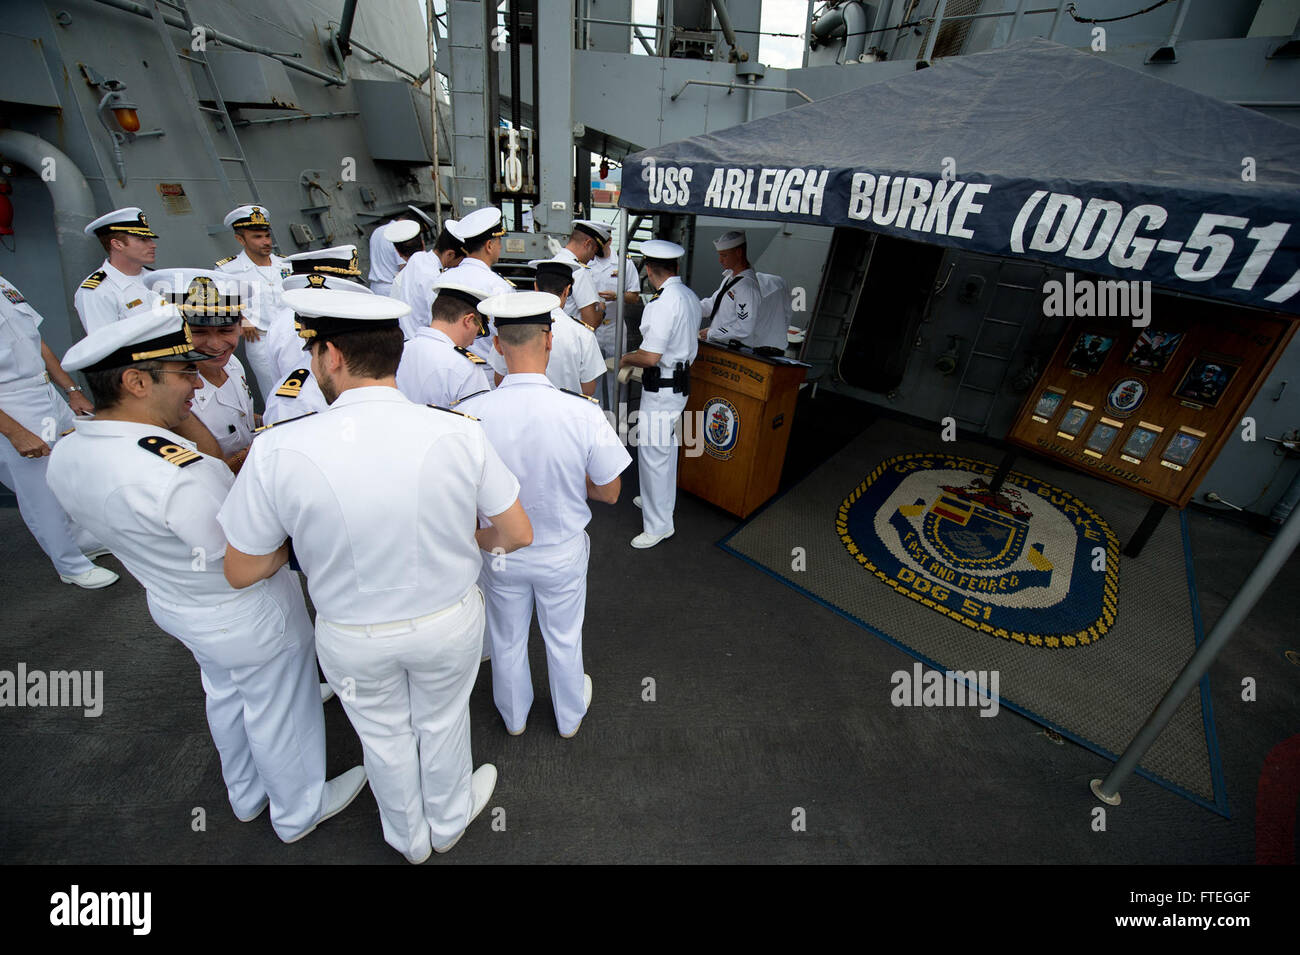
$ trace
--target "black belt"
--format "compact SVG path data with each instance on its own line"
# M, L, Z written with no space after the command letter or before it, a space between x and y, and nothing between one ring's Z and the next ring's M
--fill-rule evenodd
M690 373L688 364L677 362L673 374L666 376L658 366L651 368L644 369L642 376L642 385L643 391L654 393L664 390L670 390L674 393L685 395L689 394Z

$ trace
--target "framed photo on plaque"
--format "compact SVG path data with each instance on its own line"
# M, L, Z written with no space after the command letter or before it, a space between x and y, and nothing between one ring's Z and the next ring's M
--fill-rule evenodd
M1212 359L1201 356L1192 362L1175 392L1178 398L1213 408L1217 405L1236 373L1238 366L1224 361Z
M1185 333L1159 330L1147 328L1141 332L1124 360L1126 364L1144 371L1156 373L1163 372L1183 339Z
M1081 432L1089 417L1093 406L1075 402L1064 414L1058 427L1057 436L1072 440Z
M1207 433L1183 426L1172 436L1161 457L1161 465L1176 470L1180 470L1188 465Z
M1078 337L1065 362L1067 368L1087 374L1094 374L1099 371L1115 341L1115 337L1087 332L1083 332Z
M1093 428L1085 444L1084 454L1099 459L1107 453L1123 426L1123 422L1107 418L1103 416Z
M1065 394L1064 390L1049 387L1040 394L1032 415L1034 421L1045 424L1049 422L1056 413Z
M1121 449L1121 458L1127 462L1136 465L1140 464L1148 457L1164 428L1144 421L1140 421L1125 441Z

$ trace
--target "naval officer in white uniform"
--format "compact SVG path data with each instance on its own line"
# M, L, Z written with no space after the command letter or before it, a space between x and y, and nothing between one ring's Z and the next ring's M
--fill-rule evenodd
M605 310L603 302L596 289L592 272L587 266L599 253L604 244L611 238L609 227L596 221L575 219L572 223L573 228L566 246L555 254L555 258L568 261L575 265L572 290L564 306L564 310L569 316L582 322L594 331L605 321Z
M292 274L291 262L273 252L274 239L272 234L269 212L261 205L243 205L229 212L224 219L224 224L231 229L242 250L238 254L218 261L215 266L217 271L236 277L247 285L241 292L245 307L241 331L245 340L245 353L261 394L266 398L280 376L268 335L272 324L281 312L280 297L283 280Z
M459 264L444 271L441 276L443 281L478 289L486 297L510 293L516 290L510 281L493 271L492 267L499 261L502 248L501 239L505 234L500 210L493 206L476 211L456 222L447 224L451 234L460 241L465 254ZM493 351L490 337L481 337L469 349L489 363ZM485 366L484 378L488 388L494 387L494 374L489 366Z
M359 766L328 782L325 778L325 730L309 620L298 580L285 568L247 591L233 591L222 574L227 543L215 518L234 480L224 462L198 453L175 429L188 414L198 376L195 363L209 357L194 350L189 330L173 305L130 317L91 334L67 352L64 368L84 371L96 402L96 415L53 449L48 472L49 485L69 514L102 540L146 589L149 612L159 627L185 644L200 665L208 718L232 809L241 821L253 821L269 803L272 825L281 840L293 843L348 805L366 783Z
M559 388L588 395L594 395L600 379L608 371L594 334L586 325L566 314L563 307L571 290L577 266L570 260L557 258L548 260L534 260L528 264L536 270L534 290L555 295L558 300L551 329L553 340L544 374ZM495 382L498 386L507 373L506 362L501 350L494 350L489 360L495 374Z
M49 489L45 475L52 447L75 426L73 412L85 415L95 409L42 340L39 329L43 319L16 287L0 276L0 436L0 482L14 491L22 518L64 582L90 589L105 588L118 580L118 574L95 565L83 553L77 538L90 536L76 527ZM67 402L55 391L55 384L69 396ZM86 540L87 550L100 549Z
M294 273L282 282L282 291L312 287L326 287L341 290L371 292L360 280L360 272L357 266L358 254L355 245L344 245L318 250L313 250L287 257ZM275 356L277 381L303 365L303 343L297 332L294 312L282 303L267 339Z
M83 231L88 236L94 235L105 249L106 257L100 268L85 279L74 295L74 306L87 334L130 315L150 311L157 303L144 284L145 269L155 262L157 233L152 230L145 215L139 207L126 207L102 216L88 224Z
M217 441L221 455L231 469L237 474L259 422L254 412L254 403L243 366L234 353L239 342L246 303L242 294L251 288L245 277L195 269L167 269L149 274L149 288L156 294L177 307L190 328L196 349L212 357L199 363L199 386L192 400L191 410Z
M614 504L620 492L620 474L632 460L593 398L559 390L550 378L551 326L573 321L559 310L556 296L542 292L525 292L488 299L478 307L497 327L496 347L503 352L509 373L496 390L469 398L457 408L480 419L492 445L521 483L520 499L533 524L533 543L502 560L485 560L478 580L485 596L488 639L492 646L493 696L509 733L521 735L534 697L526 644L535 601L547 655L550 690L559 733L567 739L575 735L590 705L593 681L584 673L582 643L589 542L585 529L591 518L587 498Z
M403 219L389 224L384 231L385 237L392 243L402 259L403 264L388 294L410 306L411 311L400 320L403 334L408 341L414 337L418 329L429 325L433 295L431 288L443 270L440 260L433 252L425 250L419 225L415 221Z
M439 281L433 286L432 321L417 329L414 336L405 342L396 377L397 388L410 400L417 403L450 407L457 402L484 389L483 360L468 349L476 339L486 333L486 323L476 308L485 296L475 288Z
M318 658L361 740L386 842L415 864L452 847L488 802L497 775L490 763L472 773L468 702L478 669L483 635L482 601L476 582L484 549L507 553L532 542L531 526L518 500L518 483L489 444L479 423L466 416L409 402L394 386L403 342L397 320L408 307L388 297L307 288L284 293L311 345L312 370L331 408L261 432L219 516L231 544L224 570L232 585L246 587L283 567L291 537L315 607ZM479 513L487 515L493 526L477 530Z
M639 350L621 356L620 367L632 366L644 368L637 436L643 531L630 542L635 549L651 548L673 535L678 455L677 425L688 398L690 365L696 357L701 314L698 298L678 278L678 261L685 251L680 245L663 240L651 240L642 245L647 279L659 292L645 308L640 328L643 339Z

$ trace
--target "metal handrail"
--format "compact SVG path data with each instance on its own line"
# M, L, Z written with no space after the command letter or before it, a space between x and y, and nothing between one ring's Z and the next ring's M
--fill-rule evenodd
M787 93L792 93L799 96L809 103L815 102L812 98L798 88L784 87L762 86L748 84L726 83L714 81L708 81L691 79L685 82L679 90L669 98L674 102L690 85L697 85L728 89L729 94L739 88L745 91L765 91Z

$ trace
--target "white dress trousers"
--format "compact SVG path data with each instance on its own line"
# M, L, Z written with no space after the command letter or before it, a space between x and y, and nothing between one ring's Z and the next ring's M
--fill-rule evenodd
M477 676L483 639L483 599L477 587L472 587L458 603L426 617L369 626L344 626L316 617L316 646L322 670L339 697L362 743L367 776L378 803L385 841L412 861L425 857L431 847L444 847L468 826L472 806L469 698Z
M568 541L549 545L535 545L495 558L486 555L479 582L486 599L486 633L491 645L494 701L510 733L522 731L534 698L528 655L528 638L534 603L545 644L551 697L560 734L572 734L585 715L582 631L585 609L589 539L585 531Z
M285 566L263 584L232 594L232 600L216 606L176 605L148 593L149 612L159 627L182 642L193 654L200 667L209 727L219 754L229 799L237 817L248 818L269 796L271 821L278 836L287 841L303 834L316 823L321 810L325 776L325 727L310 623L297 577Z
M677 425L687 402L687 396L666 389L654 393L642 392L637 429L638 445L638 466L642 504L643 529L647 534L666 535L674 532L674 514L677 485L678 449Z

